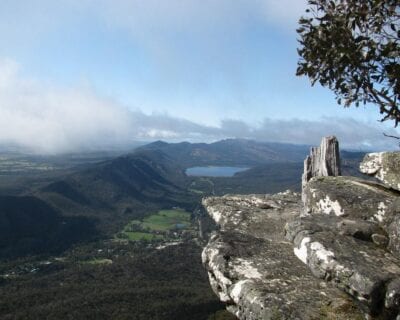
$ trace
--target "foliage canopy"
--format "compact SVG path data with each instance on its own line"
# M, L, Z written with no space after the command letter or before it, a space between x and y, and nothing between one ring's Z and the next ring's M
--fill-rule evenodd
M398 104L400 97L400 0L308 0L308 8L305 16L300 19L297 31L300 37L298 52L300 57L297 70L297 75L305 75L309 77L313 86L317 81L323 86L330 88L335 93L338 103L348 107L353 104L358 107L360 103L372 103L377 105L382 116L381 121L393 120L396 127L400 120L400 112Z

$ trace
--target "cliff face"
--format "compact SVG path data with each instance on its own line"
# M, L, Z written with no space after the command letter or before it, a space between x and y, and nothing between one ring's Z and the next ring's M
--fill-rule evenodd
M400 236L400 200L396 178L400 175L396 168L400 167L400 152L376 156L367 156L361 166L362 170L381 178L383 184L347 177L312 174L304 182L302 196L288 191L273 195L258 195L213 197L202 200L204 207L219 226L219 230L213 234L201 257L209 275L211 285L221 300L227 303L227 308L240 319L353 319L397 319L400 308ZM315 168L324 160L339 166L339 160L336 155L326 157L319 151L314 149L312 153L320 158L306 160L305 172L318 172ZM390 169L386 167L387 160L378 159L391 159ZM307 168L307 164L313 164L314 169ZM330 147L321 150L338 150ZM340 169L330 171L338 173Z

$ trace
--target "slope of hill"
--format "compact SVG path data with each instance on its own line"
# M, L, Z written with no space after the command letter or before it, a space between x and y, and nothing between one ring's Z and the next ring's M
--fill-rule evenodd
M63 176L57 173L51 182L51 175L41 182L32 184L32 189L24 186L22 195L32 198L9 197L5 206L10 209L10 202L15 207L25 207L30 209L20 210L22 219L16 216L10 230L23 228L24 221L34 220L32 226L43 224L43 228L51 228L53 232L44 232L47 236L40 235L40 227L29 242L37 244L33 247L43 248L43 239L54 239L47 242L50 249L55 243L57 248L64 248L58 244L56 234L64 234L66 227L61 222L70 219L69 225L74 225L71 220L82 223L86 234L109 237L116 233L128 222L133 219L140 219L149 214L159 210L176 206L192 211L198 204L201 197L210 194L239 193L270 193L288 189L299 190L300 184L299 178L304 155L309 149L305 146L229 139L209 144L200 143L192 144L186 142L171 144L159 141L142 147L130 154L85 166ZM197 177L189 177L185 175L185 168L194 165L242 165L251 166L249 170L236 174L233 178ZM352 172L363 154L343 153L345 167ZM75 231L81 229L72 226L67 233L74 241L64 243L71 243L80 239ZM38 209L33 205L25 205L29 198L31 202L40 200L45 210ZM49 219L40 219L35 211L51 212ZM0 198L0 202L6 202L5 198ZM9 225L8 220L3 226Z
M66 249L72 244L80 241L92 239L96 233L93 221L83 216L77 217L62 217L49 205L43 201L33 196L0 196L0 257L13 257L23 255L31 255L45 252L50 253L55 253Z
M176 206L192 209L197 198L184 188L185 175L182 168L162 152L155 150L142 150L129 155L123 156L94 165L89 168L67 176L35 191L35 195L43 200L64 215L73 216L86 216L96 218L101 231L116 232L119 227L130 219L137 218L149 211Z
M162 319L233 319L220 311L223 307L212 294L200 261L200 240L196 236L194 223L186 238L182 237L179 245L153 243L122 240L113 237L129 222L141 220L162 209L177 207L193 212L202 197L211 194L236 193L271 193L289 188L297 190L300 186L299 174L308 147L239 140L226 140L210 144L168 143L158 142L145 146L130 154L70 169L63 172L46 172L46 175L31 175L28 180L18 174L14 182L9 174L5 185L0 182L0 225L0 292L5 299L0 300L0 319L36 319L45 317L62 318L66 313L77 319L97 318ZM228 178L186 176L185 169L191 166L205 166L209 165L247 166L251 168ZM342 156L348 168L353 171L361 154L350 154Z

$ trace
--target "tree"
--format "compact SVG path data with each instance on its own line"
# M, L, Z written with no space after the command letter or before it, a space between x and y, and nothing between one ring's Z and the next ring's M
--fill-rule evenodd
M297 70L297 75L305 75L309 77L313 86L317 81L323 86L330 88L335 93L338 103L348 107L353 104L357 107L361 104L372 103L378 106L382 117L381 121L394 120L395 128L400 121L400 112L398 104L400 97L400 0L308 0L308 8L305 16L300 19L297 31L300 37L298 53L300 57Z

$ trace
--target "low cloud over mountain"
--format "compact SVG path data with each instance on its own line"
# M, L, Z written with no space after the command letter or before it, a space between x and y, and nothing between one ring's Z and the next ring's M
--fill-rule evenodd
M246 138L267 141L286 142L304 144L317 144L323 135L335 134L340 140L343 147L359 149L392 149L397 147L396 142L382 136L382 132L397 134L394 129L384 127L379 123L365 123L353 119L331 118L323 118L317 121L309 121L302 119L288 119L280 120L264 118L258 124L249 124L240 120L224 119L219 126L203 125L181 118L177 115L161 114L147 114L139 110L130 110L113 99L100 95L88 86L72 87L58 87L24 77L17 63L11 60L2 60L0 64L0 144L17 145L39 153L58 153L103 148L115 145L121 146L129 144L136 140L152 140L161 139L173 141L187 140L196 141L211 141L224 138ZM198 122L207 123L202 118Z

